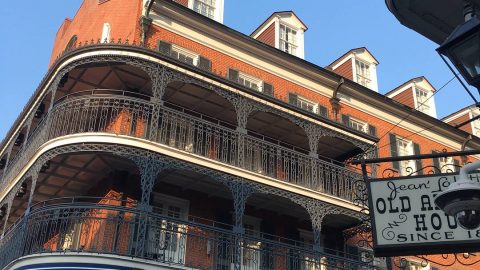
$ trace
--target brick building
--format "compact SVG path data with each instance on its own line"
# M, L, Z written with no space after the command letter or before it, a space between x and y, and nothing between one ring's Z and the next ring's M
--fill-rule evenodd
M360 224L365 216L357 200L358 185L363 183L362 173L348 162L355 156L382 157L480 148L480 139L437 119L432 95L435 90L425 77L413 78L384 95L378 93L376 69L379 62L367 48L353 48L324 68L303 60L305 53L304 35L308 28L292 11L274 12L249 36L222 25L224 0L145 1L85 0L73 19L66 19L57 32L48 72L0 146L0 210L2 238L0 242L0 267L7 269L65 268L116 269L186 268L193 269L378 269L396 268L389 258L371 258L371 249L358 244L362 234L345 233ZM405 161L368 168L373 176L392 167L397 175L427 173L427 165L454 172L464 161L457 159L438 159L425 161ZM436 265L420 266L410 257L409 269L433 269Z

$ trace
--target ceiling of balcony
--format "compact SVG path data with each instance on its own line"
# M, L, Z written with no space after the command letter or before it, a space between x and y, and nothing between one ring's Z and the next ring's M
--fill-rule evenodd
M68 80L65 81L63 87L59 87L56 99L60 98L65 95L81 91L97 89L110 89L137 92L148 95L151 95L151 82L149 76L141 69L120 63L97 63L95 64L90 64L77 67L68 73Z
M121 181L111 174L120 170L129 172L133 176L127 179L134 188L127 189L139 189L138 172L135 165L131 161L104 153L79 153L58 156L51 160L47 169L39 175L33 203L54 198L76 196L88 196L101 197L104 193L96 194L115 186L115 181ZM156 192L172 195L189 200L192 194L202 200L208 200L212 198L224 199L228 205L220 206L229 208L233 211L232 195L225 185L221 184L210 177L194 171L173 169L164 171L157 179L157 183L154 188ZM273 213L277 216L290 216L305 224L310 224L310 218L305 209L286 198L264 194L254 194L248 199L246 214L260 215L265 212ZM10 215L10 224L21 216L27 207L28 194L31 187L31 182L27 180L27 194L20 198L15 198ZM329 216L324 225L335 228L348 228L358 223L355 219L345 216ZM125 181L120 183L125 186Z
M464 22L463 11L465 0L386 0L386 4L388 8L403 25L417 32L436 43L440 45L458 25ZM480 0L470 0L472 4L476 6L478 11L480 6Z

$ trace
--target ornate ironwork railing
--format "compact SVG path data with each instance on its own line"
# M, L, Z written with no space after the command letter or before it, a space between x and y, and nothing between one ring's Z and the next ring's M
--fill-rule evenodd
M47 253L73 253L112 254L129 257L146 259L170 265L199 269L233 269L235 265L242 267L234 269L285 269L289 270L314 269L376 269L376 266L363 262L358 254L332 255L333 251L315 252L310 246L291 240L291 244L234 232L228 229L196 223L190 221L163 216L154 212L146 212L136 209L133 201L120 201L112 199L102 200L96 202L92 199L69 199L63 198L38 204L11 229L0 242L0 270L16 259L27 255Z
M53 109L46 115L26 142L24 146L11 161L5 172L0 188L1 191L27 163L42 144L52 139L67 135L92 132L111 133L145 139L217 161L242 168L283 181L335 196L353 202L355 198L354 189L354 182L362 179L361 175L351 169L325 161L254 136L245 134L221 124L206 120L201 117L194 117L190 114L164 106L157 107L145 97L126 92L119 91L115 96L111 90L104 92L96 90L64 97L54 105Z

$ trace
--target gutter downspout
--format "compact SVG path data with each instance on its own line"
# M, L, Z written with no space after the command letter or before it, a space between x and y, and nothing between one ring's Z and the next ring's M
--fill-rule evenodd
M332 107L334 121L338 121L338 115L340 107L340 100L337 96L339 90L344 83L345 81L343 77L341 77L335 89L331 98L330 99L330 103Z
M141 16L140 20L141 30L140 44L145 44L146 37L151 25L153 20L149 17L149 14L152 7L155 1L156 0L149 0L145 5L145 13Z

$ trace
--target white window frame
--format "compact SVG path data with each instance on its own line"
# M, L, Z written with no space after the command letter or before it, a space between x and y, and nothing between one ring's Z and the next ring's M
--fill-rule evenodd
M263 92L263 81L260 79L247 74L242 72L239 72L238 77L238 83L256 91ZM255 87L252 87L252 85L256 85L256 89Z
M396 139L397 152L398 156L404 156L413 155L414 151L413 142L409 140L407 140L397 136ZM399 161L399 165L400 175L406 175L408 171L407 172L407 168L412 168L412 171L416 171L416 166L415 161L411 160L402 160L404 161Z
M261 246L261 242L245 242L241 245L244 246L241 250L242 269L247 270L256 270L260 269L261 263L261 252L260 250ZM243 218L243 224L244 228L249 227L253 228L249 230L245 230L245 234L252 237L260 238L260 227L261 219L256 217L245 215Z
M102 31L101 42L104 43L109 43L110 41L111 26L110 25L108 22L105 22L103 25Z
M356 73L355 75L355 79L357 83L368 88L372 87L372 64L361 60L357 58L355 58L355 69Z
M431 270L431 266L428 262L426 266L422 266L422 263L415 261L408 260L407 263L407 267L404 269L409 270Z
M189 8L202 15L209 18L217 21L221 23L223 23L223 12L224 0L212 0L214 1L214 5L206 4L205 1L210 1L208 0L188 0L188 8ZM196 3L199 3L197 2L204 3L202 4L211 7L215 8L214 9L212 17L204 14L195 10Z
M160 226L162 229L159 231L152 227L151 232L154 236L157 232L159 238L159 242L166 241L166 237L176 237L176 243L175 250L169 250L163 255L161 249L157 248L161 246L160 243L158 245L150 243L146 248L152 253L165 256L169 256L178 260L184 261L186 257L180 258L181 255L185 256L185 250L180 250L181 248L185 249L187 240L184 234L187 230L187 226L180 224L176 224L172 222L166 220L162 220ZM180 208L179 218L177 219L184 220L188 220L189 207L189 201L184 199L154 192L152 192L153 202L153 206L160 204L162 204L162 211L161 215L167 216L168 210L170 206ZM176 235L170 231L166 230L169 226L177 226L177 231ZM170 258L162 258L165 260L170 260ZM185 243L180 243L181 240Z
M183 55L181 56L192 58L193 62L192 60L194 66L198 66L199 60L200 55L196 53L179 46L174 44L172 44L172 48L171 49L172 51L177 53L179 56L177 59L181 61L180 59L180 55Z
M349 117L349 126L354 129L364 133L368 133L368 123L362 121L355 118Z
M478 119L471 122L472 128L472 134L478 137L480 137L480 119ZM478 116L478 114L472 112L471 118L474 118Z
M417 110L430 115L432 110L432 106L430 96L431 96L431 92L421 88L417 87L415 87L415 92L416 106L416 110Z
M300 241L304 244L303 248L306 250L310 250L314 243L313 237L313 233L314 232L301 229L298 229L300 238ZM310 252L302 255L300 269L305 270L315 270L316 268L315 258ZM321 264L319 270L325 270L326 266L323 264ZM322 259L321 263L324 263L326 258L322 256L321 261Z
M451 173L455 172L454 160L453 157L439 157L438 160L441 173Z
M298 107L308 111L310 111L314 113L318 113L318 110L319 104L303 97L301 96L297 96L297 105ZM311 110L307 107L310 106L313 108ZM302 106L305 105L306 105L306 107Z
M299 43L298 38L299 40L299 30L284 23L280 23L279 28L279 49L287 53L294 55L298 55ZM282 35L282 29L284 29L285 36L283 38ZM293 36L293 40L289 40L288 37L290 37ZM288 33L292 33L289 36Z

